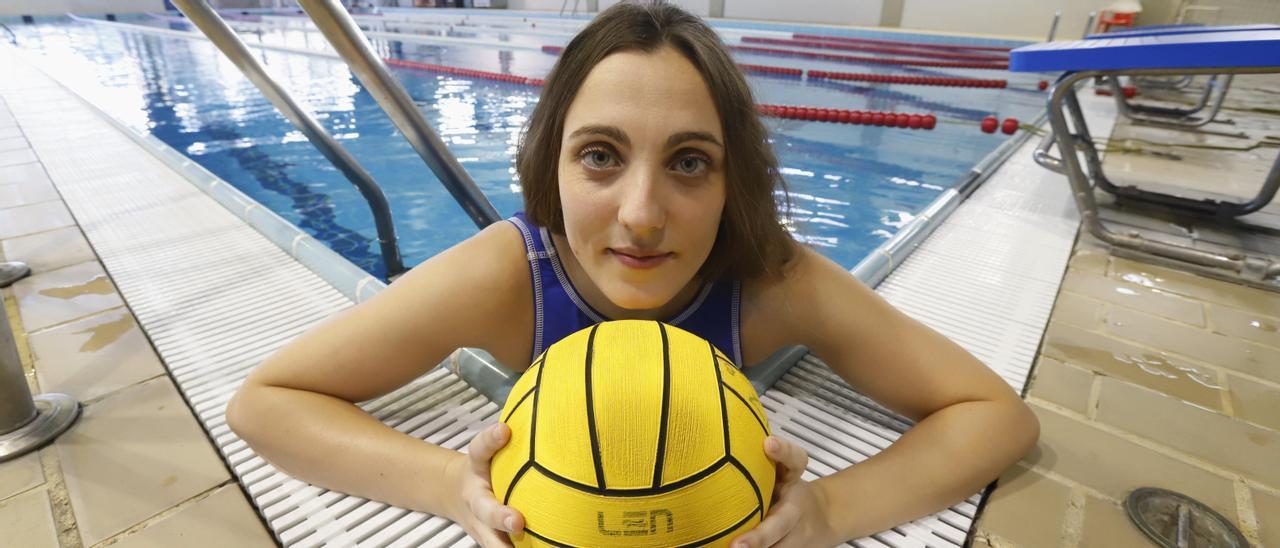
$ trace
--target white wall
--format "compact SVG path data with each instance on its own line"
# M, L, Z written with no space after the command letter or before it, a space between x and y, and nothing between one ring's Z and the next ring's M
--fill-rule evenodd
M1113 0L906 0L901 21L901 28L985 34L999 34L1043 38L1047 35L1055 11L1062 10L1062 16L1058 29L1057 39L1073 39L1081 37L1090 11L1100 11L1114 2ZM1139 21L1144 24L1168 23L1176 0L1143 0L1145 18L1140 16Z
M876 26L880 24L883 0L724 0L724 17L729 18L821 23L841 25Z
M2 0L0 4L0 16L29 15L53 15L66 13L89 14L141 12L163 10L163 0Z

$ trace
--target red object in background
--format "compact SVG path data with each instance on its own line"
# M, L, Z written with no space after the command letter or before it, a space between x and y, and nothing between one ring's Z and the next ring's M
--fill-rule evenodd
M1010 117L1005 119L1001 125L1001 129L1004 134L1011 135L1017 131L1019 127L1019 121L1015 118Z
M1105 10L1100 13L1095 32L1100 33L1110 32L1113 27L1117 27L1132 28L1137 14L1133 12L1116 12Z
M1134 98L1138 93L1138 89L1134 86L1123 86L1122 91L1124 97L1129 98Z
M1049 84L1046 80L1040 80L1038 84L1038 89L1041 90L1045 90L1047 89Z
M988 116L983 118L980 124L980 127L983 132L990 134L996 132L999 122L995 116Z

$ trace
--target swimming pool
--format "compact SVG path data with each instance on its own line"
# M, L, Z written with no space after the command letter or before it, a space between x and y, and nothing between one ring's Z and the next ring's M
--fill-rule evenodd
M13 26L21 48L48 56L44 68L75 79L77 89L118 119L169 144L375 275L384 276L371 214L363 198L210 43L53 19L35 24ZM977 121L988 114L1029 120L1044 107L1036 76L989 70L849 64L816 58L740 51L734 54L740 63L832 71L1010 79L1005 89L976 89L818 80L748 74L759 103L933 114L939 119L937 129L926 131L766 118L795 205L793 226L799 236L842 265L852 267L1008 137L980 133ZM390 202L405 263L412 266L475 232L473 225L340 60L264 49L261 56L272 75L340 141L378 181ZM437 131L499 212L506 216L521 208L520 186L512 162L521 127L537 100L537 87L391 67ZM401 23L384 30L435 31L455 38L486 41L489 45L462 43L436 44L374 38L375 49L386 57L542 78L557 58L533 47L564 44L580 21L549 19L540 26L504 35L489 32L509 23L506 12L473 28ZM321 48L324 39L280 17L240 24L247 41ZM731 45L746 36L778 37L796 31L793 25L727 22L716 25ZM135 25L186 30L185 23L143 15L120 19ZM884 39L887 33L806 26L804 32ZM944 37L892 34L892 40L948 41ZM767 45L803 53L832 52L800 46ZM840 52L864 56L897 57L888 53ZM971 44L981 40L952 39Z

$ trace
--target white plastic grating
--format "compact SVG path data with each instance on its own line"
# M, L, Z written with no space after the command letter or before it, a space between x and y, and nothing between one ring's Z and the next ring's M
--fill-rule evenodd
M444 519L310 486L281 473L258 456L227 428L222 412L232 393L261 360L316 322L351 305L349 300L165 165L53 81L0 47L0 72L16 76L0 81L0 90L69 207L204 427L281 543L288 546L475 546L461 529ZM897 306L963 344L1020 388L1032 358L1075 232L1062 180L1044 181L1040 172L1017 167L1012 177L1001 171L881 286L882 293ZM909 424L848 388L825 366L810 355L762 398L774 426L805 446L812 458L806 477L812 479L860 462L891 444ZM362 407L398 431L460 451L475 433L495 420L498 408L447 371L436 370ZM962 545L978 508L979 494L948 510L851 543L863 547L945 547ZM1024 149L1010 163L1016 165L1030 156Z

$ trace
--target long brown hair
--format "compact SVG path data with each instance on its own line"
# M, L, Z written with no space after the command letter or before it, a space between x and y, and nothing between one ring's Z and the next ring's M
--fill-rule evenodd
M534 223L562 234L564 230L557 171L565 116L579 88L595 65L611 54L632 49L650 53L668 45L684 55L701 74L716 104L725 140L726 182L726 202L714 247L698 274L706 280L733 279L744 280L763 275L777 275L796 252L796 243L780 223L775 189L785 198L787 189L765 129L757 116L753 94L744 77L716 33L699 18L675 6L659 1L621 2L605 10L571 40L547 78L540 99L531 116L517 153L517 171L523 187L525 215Z

